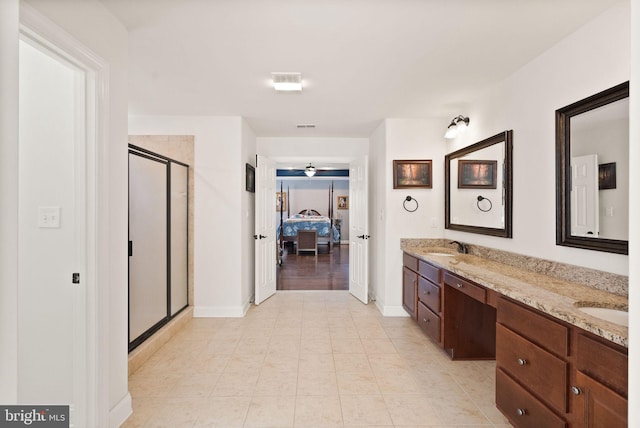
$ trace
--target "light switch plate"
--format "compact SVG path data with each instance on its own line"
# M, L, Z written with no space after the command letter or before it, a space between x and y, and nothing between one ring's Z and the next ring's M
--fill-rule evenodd
M50 206L46 207L40 206L38 209L38 228L60 228L60 206Z

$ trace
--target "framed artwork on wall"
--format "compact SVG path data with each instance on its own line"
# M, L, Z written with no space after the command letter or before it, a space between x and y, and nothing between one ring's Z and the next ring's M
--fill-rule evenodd
M432 188L432 160L393 160L393 189L410 188Z
M246 184L246 191L253 193L255 193L255 168L251 165L248 163L246 163L246 172L245 176Z
M281 211L286 211L287 209L287 192L276 192L276 211L280 212Z
M349 209L349 200L348 202L349 197L347 196L337 196L337 208L340 210L344 210Z
M497 160L461 160L458 161L458 188L463 189L475 189L479 188L486 189L497 189Z

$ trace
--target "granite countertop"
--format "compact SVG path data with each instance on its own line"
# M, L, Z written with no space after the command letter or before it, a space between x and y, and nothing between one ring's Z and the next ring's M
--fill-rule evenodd
M403 245L402 250L409 254L473 281L512 299L539 310L544 313L583 329L622 346L628 347L628 328L587 314L577 308L581 306L588 306L628 310L628 297L597 289L579 283L562 279L470 254L460 254L448 248ZM432 253L447 253L453 256L438 255Z

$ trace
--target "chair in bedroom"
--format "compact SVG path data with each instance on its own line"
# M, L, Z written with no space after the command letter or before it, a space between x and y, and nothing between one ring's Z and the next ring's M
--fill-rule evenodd
M317 254L317 245L318 239L316 230L297 230L297 248L296 255L299 255L301 251L313 251L316 256Z

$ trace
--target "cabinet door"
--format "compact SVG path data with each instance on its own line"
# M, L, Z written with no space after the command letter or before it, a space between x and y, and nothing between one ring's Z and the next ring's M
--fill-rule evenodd
M405 309L413 319L417 319L417 309L416 305L417 299L417 274L406 267L403 267L403 306Z
M572 390L574 394L574 403L576 427L582 427L597 428L601 427L614 428L627 428L627 400L621 396L580 371L576 371L576 385Z

